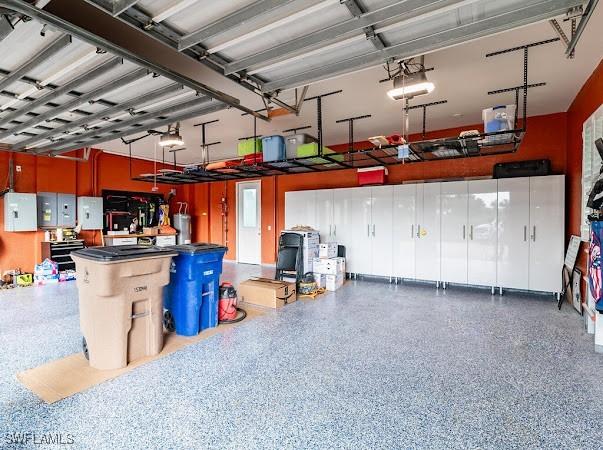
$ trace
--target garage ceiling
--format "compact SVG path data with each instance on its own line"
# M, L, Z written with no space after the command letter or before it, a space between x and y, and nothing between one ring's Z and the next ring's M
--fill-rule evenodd
M229 116L241 117L241 111L251 112L267 104L295 110L291 89L382 64L387 60L411 57L562 15L586 2L575 0L436 0L432 1L340 0L234 0L223 2L196 0L58 0L35 2L41 11L23 0L0 0L0 8L6 8L0 27L0 91L0 141L5 148L36 153L58 153L103 142L192 117L197 117L230 107ZM287 122L311 117L289 116L280 125L260 123L261 128L280 132ZM466 55L453 62L451 66L465 66L474 55ZM433 72L435 81L452 67L443 65ZM228 122L228 129L244 135L235 122ZM353 76L361 77L377 73L375 69ZM316 84L310 89L315 93L327 86ZM437 65L435 56L427 65ZM371 79L371 85L384 89Z

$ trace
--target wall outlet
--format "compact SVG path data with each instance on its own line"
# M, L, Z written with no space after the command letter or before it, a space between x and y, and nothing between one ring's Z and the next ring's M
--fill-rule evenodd
M15 168L16 172L21 172L22 170L22 166L18 165L16 165Z

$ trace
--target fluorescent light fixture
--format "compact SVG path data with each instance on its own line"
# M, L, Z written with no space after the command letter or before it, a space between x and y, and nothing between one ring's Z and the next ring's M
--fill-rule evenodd
M423 95L431 93L435 88L434 84L428 81L425 72L422 71L410 74L401 74L395 77L393 81L393 88L387 92L388 96L394 100L399 100L404 98L409 99L419 95Z

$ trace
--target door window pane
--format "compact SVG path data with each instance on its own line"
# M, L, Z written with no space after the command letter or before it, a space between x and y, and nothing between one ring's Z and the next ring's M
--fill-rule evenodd
M257 192L256 189L245 189L243 192L243 227L253 228L257 227L257 203L256 196Z

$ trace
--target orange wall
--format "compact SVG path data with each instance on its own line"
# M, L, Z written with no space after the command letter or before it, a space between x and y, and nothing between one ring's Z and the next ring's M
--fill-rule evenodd
M404 181L449 178L491 176L494 164L501 162L547 158L551 160L554 173L563 174L566 170L566 152L567 132L565 113L547 115L528 118L528 131L518 152L514 154L442 161L415 163L389 167L389 183L396 184ZM261 178L262 228L262 263L275 263L278 233L284 226L284 198L287 191L357 186L357 175L354 169L319 174L313 173ZM228 227L228 248L227 259L236 259L236 181L194 185L193 189L196 206L201 202L210 213L206 217L195 216L195 239L202 240L207 236L203 234L209 220L210 233L209 237L212 242L224 243L222 236L223 225L220 213L220 200L226 187L229 208L227 221ZM434 138L458 135L460 131L470 129L482 129L481 125L472 125L467 127L443 130L428 133L427 138ZM347 143L330 147L336 150L347 150ZM356 149L371 146L366 142L356 143ZM412 140L420 139L420 136L411 136ZM204 204L209 198L209 205Z
M39 157L23 154L14 154L14 164L21 166L21 172L15 173L15 192L48 192L72 193L79 196L100 195L103 189L127 190L145 192L151 192L152 184L130 180L128 158L95 151L93 151L89 162L78 162L55 158ZM0 198L0 271L18 268L30 272L36 263L41 261L41 244L44 232L4 232L4 200ZM153 172L153 163L148 161L132 159L132 172L134 176L141 173ZM8 180L8 165L10 153L0 152L0 180ZM88 245L100 245L100 232L84 231L81 236ZM167 194L173 186L159 185L159 192ZM181 187L177 191L177 200L186 198L183 191ZM96 189L93 177L93 171L96 171ZM81 151L75 152L80 157Z
M581 89L567 111L567 156L566 160L567 176L566 205L567 209L566 220L566 228L568 236L572 234L580 235L581 207L581 201L582 189L581 185L583 145L582 136L582 129L584 121L603 103L603 59ZM576 266L582 270L583 274L586 274L586 266L587 256L586 252L580 252ZM584 296L585 283L583 283L582 289ZM583 242L582 249L587 247Z

